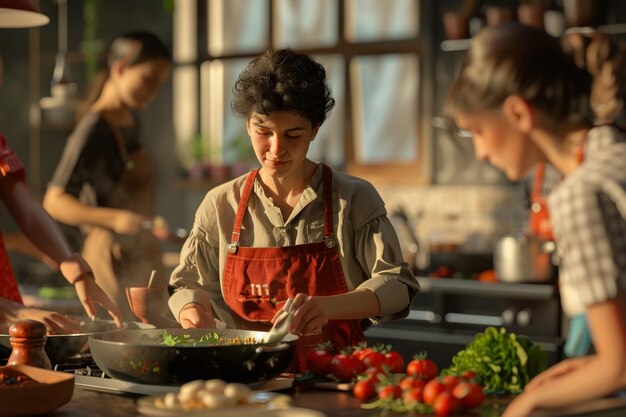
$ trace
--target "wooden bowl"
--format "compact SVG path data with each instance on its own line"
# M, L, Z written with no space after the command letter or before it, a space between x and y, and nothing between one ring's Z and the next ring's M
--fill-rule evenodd
M26 365L12 365L0 367L0 372L14 376L23 375L37 382L33 384L19 385L0 385L0 417L21 416L19 417L45 414L67 403L72 397L74 389L74 375L69 373L38 368Z

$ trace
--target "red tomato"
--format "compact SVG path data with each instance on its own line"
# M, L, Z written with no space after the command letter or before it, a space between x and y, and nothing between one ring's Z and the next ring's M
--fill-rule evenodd
M403 402L407 405L413 405L417 403L423 403L423 392L424 386L419 386L412 388L403 392L402 398Z
M365 375L366 379L368 379L374 381L375 383L379 382L379 375L386 375L385 371L379 368L373 367L369 367L364 371L362 375Z
M374 367L381 368L385 361L385 355L382 353L373 350L364 355L362 359L363 364L367 367Z
M425 404L434 404L435 400L440 394L446 390L445 386L440 380L436 379L431 379L433 380L428 381L424 387L423 392L423 400Z
M468 380L472 380L476 379L477 375L474 371L469 370L465 370L461 375L462 378Z
M478 407L484 402L485 396L481 385L475 383L469 382L460 382L452 391L453 396L459 400L463 408L469 409Z
M398 385L404 390L408 390L419 387L423 388L424 387L426 383L424 380L417 378L413 376L407 376L400 381Z
M397 373L401 373L404 369L404 360L398 352L394 351L390 351L384 354L384 363L390 370L390 372Z
M349 382L357 375L363 371L363 364L354 356L350 354L340 353L335 355L330 364L330 372L338 379L342 382Z
M386 399L394 399L402 397L402 390L399 386L395 385L386 385L379 388L377 392L379 399L383 400Z
M306 364L309 370L315 375L320 376L324 376L330 373L330 365L334 355L328 351L323 349L314 349L307 354L306 359Z
M445 386L447 392L452 392L455 387L462 381L459 377L452 375L447 375L442 378L442 382Z
M352 354L362 361L367 354L373 350L371 347L367 347L366 345L357 345L354 350Z
M356 382L353 388L353 393L356 398L363 399L368 399L376 395L376 390L374 382L368 379L363 379L365 380L360 380Z
M455 413L461 409L460 403L458 399L453 396L450 392L444 391L437 396L433 404L433 408L436 415L440 417L447 416Z
M406 369L406 374L414 376L428 381L434 378L438 375L438 369L436 364L432 360L424 358L416 358L409 362Z

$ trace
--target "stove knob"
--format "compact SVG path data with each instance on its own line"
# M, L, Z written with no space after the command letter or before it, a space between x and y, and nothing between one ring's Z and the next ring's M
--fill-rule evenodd
M515 311L512 309L506 309L501 314L501 318L504 326L509 326L515 323Z
M526 327L530 325L531 319L531 314L529 310L524 309L524 310L519 311L517 315L517 324L522 327Z

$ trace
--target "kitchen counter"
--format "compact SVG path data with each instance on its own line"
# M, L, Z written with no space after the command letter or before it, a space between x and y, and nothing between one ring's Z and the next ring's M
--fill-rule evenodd
M48 415L52 417L116 417L139 416L136 407L136 397L96 392L76 387L71 401ZM324 413L329 417L374 417L380 414L375 410L368 410L360 408L360 401L354 397L351 393L326 390L303 389L298 392L292 391L285 392L293 396L293 406L315 409ZM530 417L571 417L576 415L592 417L623 417L626 413L626 398L622 397L598 400L557 412L536 412ZM459 417L499 417L501 410L501 406L493 404L481 407L478 412L458 414ZM420 417L420 415L412 415L412 417ZM427 416L432 417L433 413Z

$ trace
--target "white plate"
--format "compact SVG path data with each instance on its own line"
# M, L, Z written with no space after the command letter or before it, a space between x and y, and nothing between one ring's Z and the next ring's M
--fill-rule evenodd
M249 401L250 405L241 405L217 409L196 409L186 410L180 407L174 408L163 408L155 406L155 401L164 399L164 395L142 397L137 402L137 409L140 414L151 417L176 417L180 416L187 417L238 417L244 415L253 415L256 417L280 415L282 414L277 414L281 408L287 407L290 412L295 409L290 407L290 397L284 394L280 394L266 391L256 391L251 394ZM313 417L324 416L315 414L309 416ZM302 417L309 417L308 415L302 415Z

